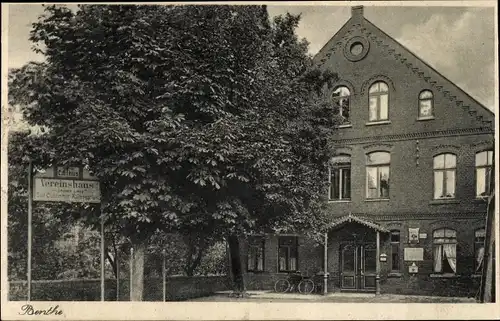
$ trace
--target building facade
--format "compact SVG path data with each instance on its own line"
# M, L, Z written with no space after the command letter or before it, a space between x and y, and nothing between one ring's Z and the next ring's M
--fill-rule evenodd
M362 7L353 7L351 17L313 59L319 68L332 70L339 75L339 81L331 90L332 106L336 107L344 122L335 129L336 156L331 159L329 173L324 177L330 181L329 206L332 222L328 229L326 246L300 235L266 235L250 237L241 244L250 288L272 289L275 281L295 271L310 275L326 272L327 291L366 291L380 293L459 295L474 295L478 287L484 251L485 223L490 174L494 158L494 114L364 17Z

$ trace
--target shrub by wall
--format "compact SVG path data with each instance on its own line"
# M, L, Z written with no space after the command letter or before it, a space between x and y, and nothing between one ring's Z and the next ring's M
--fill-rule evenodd
M75 279L73 280L54 280L32 281L32 301L100 301L100 279ZM218 291L222 291L227 290L227 276L195 276L191 277L181 276L172 276L167 278L166 289L166 293L167 301L173 301L184 300L198 297L207 296ZM144 293L143 301L163 301L163 287L161 278L150 278L145 280ZM9 300L14 301L23 301L27 299L27 281L9 281ZM116 280L112 279L105 280L105 301L116 301L117 297ZM129 279L120 280L119 301L129 301Z

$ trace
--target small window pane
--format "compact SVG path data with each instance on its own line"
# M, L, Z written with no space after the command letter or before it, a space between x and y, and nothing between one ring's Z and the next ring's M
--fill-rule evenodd
M391 242L400 242L400 232L398 231L391 231Z
M383 198L388 198L389 196L389 167L381 167L379 168L380 186L380 194L379 196Z
M445 229L445 235L443 235L447 238L456 238L456 231L454 230L449 229Z
M334 95L337 96L342 97L349 96L350 94L350 92L348 88L344 86L340 87L339 87L334 91Z
M445 154L445 167L448 168L455 168L456 166L456 156L452 154Z
M387 94L385 95L381 95L380 98L380 119L388 119L388 96Z
M349 155L339 155L331 158L331 163L334 164L349 164L351 161L351 159Z
M431 91L426 90L426 91L421 92L419 98L422 99L429 99L433 98L433 95Z
M446 172L446 197L454 197L455 195L455 172L454 170L450 170Z
M488 151L488 165L492 165L493 163L493 151Z
M476 166L483 166L487 164L487 153L486 151L484 152L476 153Z
M433 234L434 239L435 238L444 237L445 235L445 230L443 229L438 229L440 230L435 230Z
M367 164L372 165L382 164L386 164L390 163L390 153L386 152L372 152L374 153L367 154Z
M444 154L440 154L442 155L435 156L434 159L434 169L440 169L444 168Z
M340 191L339 186L340 184L339 169L333 169L331 172L331 192L330 199L339 199L340 197Z
M377 168L373 167L368 167L367 170L367 185L368 189L374 189L376 190L378 186L377 181Z
M486 183L487 179L486 174L487 176L487 172L486 168L477 168L476 171L476 195L479 196L484 196L487 194Z
M369 100L369 120L372 121L377 120L378 118L377 111L377 107L378 97L370 97Z
M382 92L386 92L388 91L388 87L386 83L382 82L379 82L379 91Z
M369 93L374 93L379 92L379 83L376 83L372 85L369 90Z
M443 183L444 173L440 171L438 172L434 172L434 198L437 199L442 198L444 193L444 188Z
M486 233L485 234L485 229L478 229L480 230L476 230L475 233L475 237L485 237Z
M342 177L342 198L345 199L350 199L350 191L351 187L350 176L350 169L346 168L342 168L344 169L341 169Z

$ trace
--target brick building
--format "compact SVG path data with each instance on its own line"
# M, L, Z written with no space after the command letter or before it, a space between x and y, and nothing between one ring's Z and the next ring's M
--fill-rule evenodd
M345 122L336 129L335 143L337 155L331 159L329 178L330 182L329 200L332 222L328 230L326 247L300 235L268 235L251 237L241 245L251 287L272 289L275 280L297 270L310 275L327 269L327 291L371 291L379 293L474 295L478 284L484 249L484 230L490 170L493 162L494 136L494 114L399 43L370 22L363 16L363 7L353 7L351 17L313 59L321 69L329 69L339 74L340 79L332 91L332 105L336 104Z

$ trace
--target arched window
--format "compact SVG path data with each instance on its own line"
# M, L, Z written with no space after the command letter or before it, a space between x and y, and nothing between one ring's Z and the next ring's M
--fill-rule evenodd
M429 118L433 117L434 113L434 104L433 95L432 91L428 90L423 90L419 95L419 118Z
M484 257L485 241L485 230L484 228L480 228L475 231L474 247L475 259L474 265L475 269L475 273L480 273L481 271L482 266Z
M346 124L350 123L350 90L344 86L340 86L335 89L333 93L332 98L334 106L336 113L342 117L342 124Z
M366 155L366 175L367 179L366 186L366 194L367 198L372 199L389 199L389 179L390 157L390 153L386 152L373 152Z
M455 230L446 228L441 229L433 231L434 255L434 272L439 273L456 273L457 269L456 252L457 239Z
M493 155L493 151L485 151L477 153L476 154L475 164L476 168L476 197L482 197L490 195L490 189L491 181L493 173L492 174Z
M351 160L349 155L342 154L334 157L331 159L329 169L330 173L329 178L330 185L329 190L329 200L350 200L351 196Z
M453 154L441 154L434 157L433 165L434 171L434 199L453 198L455 197L455 184L456 170L456 156Z
M388 120L389 98L389 92L388 85L383 82L375 82L369 89L369 121L375 121Z

